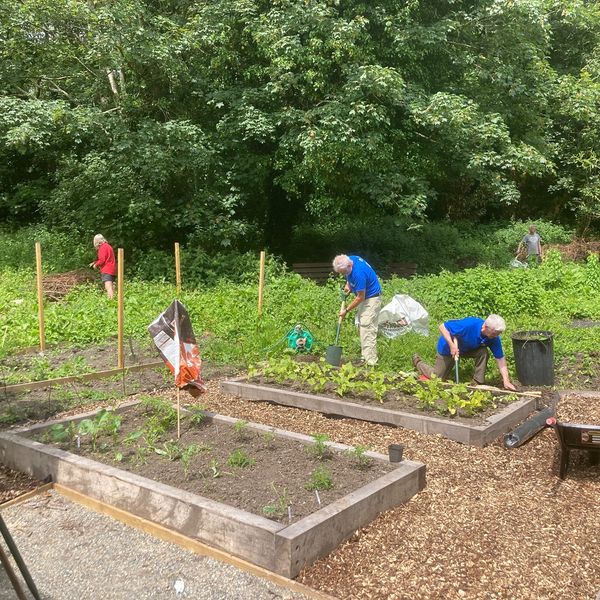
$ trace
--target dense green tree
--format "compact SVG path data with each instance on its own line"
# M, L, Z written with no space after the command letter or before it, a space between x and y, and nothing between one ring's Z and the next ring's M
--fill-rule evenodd
M39 221L89 232L100 228L114 239L136 245L164 246L179 238L209 250L235 245L240 248L262 244L284 251L293 225L306 219L329 220L343 214L482 218L530 212L568 218L574 215L589 225L600 217L599 139L600 11L596 2L579 0L385 0L378 2L323 0L23 0L0 0L0 217L18 223Z

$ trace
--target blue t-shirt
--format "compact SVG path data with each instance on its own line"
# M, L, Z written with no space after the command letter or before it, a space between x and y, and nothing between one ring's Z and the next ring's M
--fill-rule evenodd
M483 319L474 317L469 317L458 320L448 320L444 324L452 337L456 337L458 344L460 353L466 353L475 350L481 346L485 346L489 347L494 357L499 359L504 357L500 337L488 338L482 335L481 331L484 321ZM451 354L449 346L444 337L440 336L437 346L437 351L440 355L447 356Z
M365 290L365 299L380 295L381 293L381 287L376 274L372 267L363 259L358 256L353 255L349 257L353 264L352 270L350 274L345 277L352 292L356 294L361 291Z

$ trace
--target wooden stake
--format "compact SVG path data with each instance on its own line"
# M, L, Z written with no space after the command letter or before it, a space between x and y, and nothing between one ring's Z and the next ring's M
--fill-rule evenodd
M180 254L180 244L176 241L174 245L175 259L176 283L176 294L178 298L181 293L181 277Z
M264 250L260 252L259 284L258 297L258 316L260 317L262 316L263 304L264 280L265 280L265 252Z
M118 273L117 278L118 312L117 316L118 318L118 349L117 347L118 368L123 370L124 366L123 330L124 318L124 313L123 306L124 302L123 293L124 287L123 283L124 271L124 252L122 248L118 248Z
M36 265L37 283L38 314L40 348L40 351L44 351L46 346L45 339L44 309L43 294L42 271L42 261L41 244L38 242L35 243Z
M180 438L180 389L181 388L177 387L177 392L176 396L177 400L177 436L179 440Z

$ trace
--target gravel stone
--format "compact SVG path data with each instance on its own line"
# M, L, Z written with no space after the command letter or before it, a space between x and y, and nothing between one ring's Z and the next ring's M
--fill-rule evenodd
M94 512L63 497L54 490L4 509L2 515L43 599L48 600L74 599L81 600L156 600L179 599L210 600L308 600L308 596L290 590L220 561L193 553L171 543L160 540L108 517ZM0 565L0 600L13 600L16 596L4 571ZM8 554L8 549L2 540L3 547Z

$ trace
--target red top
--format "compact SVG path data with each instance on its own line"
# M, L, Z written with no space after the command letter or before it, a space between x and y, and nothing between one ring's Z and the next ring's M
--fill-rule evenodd
M114 276L117 274L115 257L113 249L106 241L98 247L98 259L95 264L100 270L100 274L108 274Z

